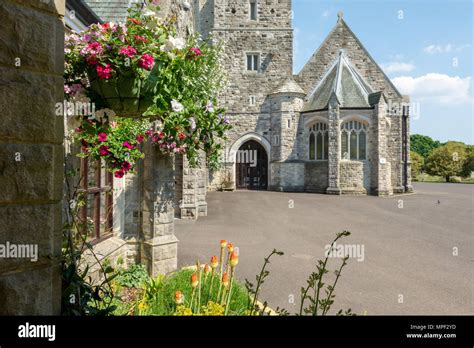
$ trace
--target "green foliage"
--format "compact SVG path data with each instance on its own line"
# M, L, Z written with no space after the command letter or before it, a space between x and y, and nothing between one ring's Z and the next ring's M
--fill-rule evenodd
M439 141L435 140L428 136L418 134L410 135L410 143L411 151L419 154L425 159L430 155L433 150L441 146L441 144Z
M417 177L421 172L423 168L424 164L424 158L419 154L413 151L410 151L411 167L411 175L413 179L416 179Z
M324 261L318 260L316 267L317 271L311 273L307 281L307 286L301 288L301 299L299 315L308 314L315 316L319 315L323 316L327 314L334 302L335 296L334 292L339 279L342 273L342 269L347 265L348 255L343 259L340 268L334 271L335 279L332 285L327 285L324 290L325 283L323 281L324 275L328 273L327 264L329 256L328 252ZM329 248L332 249L335 243L342 238L350 235L350 232L346 231L337 234ZM344 312L347 315L353 315L350 308ZM323 288L326 295L324 299L321 292L321 291ZM304 307L306 299L309 301L309 305ZM341 309L337 314L340 315L344 314ZM312 296L310 293L312 291Z
M275 248L268 256L264 258L264 263L260 272L260 274L256 276L256 287L253 286L255 285L246 279L245 280L245 286L249 294L248 302L247 306L247 310L250 316L255 315L263 315L267 308L267 301L263 302L263 307L259 306L258 302L258 298L260 290L266 279L270 273L266 268L269 263L270 265L270 260L273 255L281 256L285 254L281 251L277 251Z
M121 269L118 274L115 280L116 284L123 287L134 288L138 288L144 286L142 285L150 279L144 266L140 264L136 264L138 265L133 265L127 269Z
M462 174L463 169L466 158L466 147L463 143L450 141L444 145L434 150L425 163L425 167L428 174L442 176L446 178L446 182L449 182L449 176L458 176Z
M467 146L466 153L466 159L463 165L463 166L461 174L462 177L470 177L472 172L474 172L474 146Z

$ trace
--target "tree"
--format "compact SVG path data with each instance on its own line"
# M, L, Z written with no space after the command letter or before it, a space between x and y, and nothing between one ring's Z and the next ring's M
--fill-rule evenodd
M425 167L428 174L442 176L446 178L446 182L449 182L450 176L457 176L462 174L464 164L466 160L466 145L459 142L449 141L444 145L433 150L432 154L427 159Z
M469 177L471 176L471 172L474 172L474 146L470 145L471 146L467 146L467 151L466 149L467 156L465 157L467 157L464 163L463 168L461 175L463 177Z
M439 141L435 140L428 136L418 134L410 135L410 143L411 151L415 152L422 156L426 159L431 154L433 150L441 146L441 144Z
M419 154L413 151L410 151L411 165L411 174L412 178L416 179L419 174L420 174L424 164L424 158Z

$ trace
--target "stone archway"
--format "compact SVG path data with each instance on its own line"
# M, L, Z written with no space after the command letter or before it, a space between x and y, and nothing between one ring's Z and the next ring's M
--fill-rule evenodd
M251 141L253 141L262 147L260 149L260 155L257 149L257 159L260 164L260 174L258 173L256 174L260 177L265 177L265 185L261 189L266 190L271 183L270 170L270 163L271 145L269 141L264 137L257 133L252 132L246 134L242 136L234 142L230 148L229 153L229 158L232 165L230 172L231 179L237 189L237 172L239 156L246 156L245 153L239 155L239 150L246 150L242 147ZM254 144L250 146L256 147L256 145ZM261 171L265 170L265 174Z
M263 146L258 142L254 140L247 140L239 149L236 154L236 163L235 167L236 187L238 189L261 190L266 190L268 186L268 156Z

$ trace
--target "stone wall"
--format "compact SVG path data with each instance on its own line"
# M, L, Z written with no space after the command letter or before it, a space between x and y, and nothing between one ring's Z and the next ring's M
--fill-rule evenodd
M307 161L305 167L305 192L326 193L326 189L328 188L328 161Z
M0 35L2 39L0 53L0 107L2 111L2 126L0 132L0 243L37 245L38 258L35 262L28 258L0 258L0 315L56 315L60 313L61 293L60 265L62 236L62 222L63 146L63 118L55 116L55 104L63 100L63 60L64 26L62 20L65 9L64 1L9 0L0 2Z
M370 162L366 161L340 161L340 185L343 194L367 194L369 191Z

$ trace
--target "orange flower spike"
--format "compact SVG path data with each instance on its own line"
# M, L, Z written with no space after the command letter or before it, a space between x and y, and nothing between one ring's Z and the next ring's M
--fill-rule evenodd
M217 268L218 264L218 262L217 255L216 257L215 255L211 257L211 260L210 264L212 268L213 269Z
M182 304L184 300L184 297L181 291L177 290L175 293L175 303L178 304Z
M234 251L234 247L232 243L228 243L227 246L229 253L232 253Z
M229 276L227 272L225 272L222 277L222 284L225 288L226 287L229 285Z
M231 267L234 268L238 263L239 259L238 252L234 250L230 256L230 260L229 262Z
M228 244L226 240L221 240L220 243L221 249L224 249Z
M211 267L207 264L205 264L204 269L204 274L206 275L211 271Z
M193 273L191 277L191 284L193 289L195 289L197 286L199 282L198 277L196 273Z

